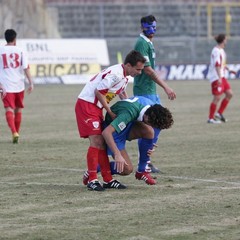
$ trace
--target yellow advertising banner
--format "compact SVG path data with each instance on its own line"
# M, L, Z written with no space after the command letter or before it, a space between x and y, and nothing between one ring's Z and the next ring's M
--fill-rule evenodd
M31 64L30 67L30 71L32 76L35 77L58 77L66 75L92 75L97 74L100 70L101 72L101 66L98 64Z

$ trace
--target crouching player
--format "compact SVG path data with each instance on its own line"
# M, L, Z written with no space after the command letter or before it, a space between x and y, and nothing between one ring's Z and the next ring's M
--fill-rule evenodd
M157 183L146 169L147 164L150 160L150 153L154 146L154 128L163 130L171 127L174 121L171 112L166 108L159 104L155 104L151 100L141 96L125 99L116 103L111 107L111 111L115 113L117 117L113 121L107 113L106 115L105 122L106 126L102 133L102 134L115 161L110 163L112 174L128 175L133 172L133 165L125 148L126 140L130 141L136 139L143 138L145 143L139 150L139 159L138 168L135 174L136 179L145 181L148 185L153 185Z

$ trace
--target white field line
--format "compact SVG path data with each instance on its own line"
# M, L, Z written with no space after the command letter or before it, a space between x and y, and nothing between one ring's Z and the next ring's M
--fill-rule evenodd
M162 178L169 178L185 180L198 182L217 183L221 183L225 184L236 185L237 188L240 188L240 182L236 182L220 180L208 179L197 178L182 176L173 176L162 174L159 176ZM53 168L49 167L33 166L29 166L11 165L4 165L5 167L14 168L21 168L42 169L56 171L69 171L78 172L80 173L85 171L84 169L64 168ZM33 182L27 183L11 182L7 182L3 181L2 183L0 180L0 184L25 185L44 185L67 186L78 186L82 184L78 184L52 183L45 183Z
M8 182L2 181L4 182L0 182L0 184L5 185L11 185L26 186L32 185L45 186L82 186L79 184L74 184L58 183L51 183L35 182L21 182L23 183L19 182Z
M187 180L199 182L217 183L221 183L234 185L238 185L240 188L240 182L234 182L230 181L218 180L208 179L194 178L190 177L178 176L169 176L161 175L162 178L172 178L176 179Z

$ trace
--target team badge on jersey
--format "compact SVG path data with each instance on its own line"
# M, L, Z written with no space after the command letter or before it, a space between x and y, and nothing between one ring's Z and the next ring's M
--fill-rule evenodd
M126 128L126 124L123 122L122 122L118 124L118 126L121 131L125 129Z
M99 122L96 122L96 121L92 123L94 128L97 128L95 129L99 128Z

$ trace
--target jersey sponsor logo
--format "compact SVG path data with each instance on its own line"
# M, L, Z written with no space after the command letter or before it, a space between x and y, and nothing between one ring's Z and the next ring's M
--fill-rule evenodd
M122 122L118 124L118 126L121 131L125 129L126 128L126 124L123 122Z
M92 124L95 129L99 128L99 124L100 126L99 122L96 121L92 123Z
M108 92L106 95L106 100L108 104L116 95L117 94Z

